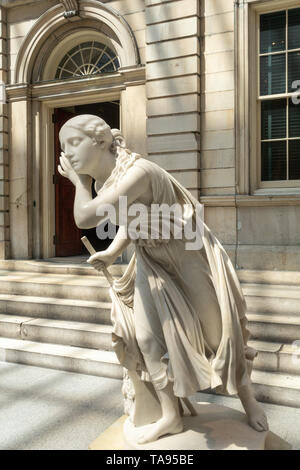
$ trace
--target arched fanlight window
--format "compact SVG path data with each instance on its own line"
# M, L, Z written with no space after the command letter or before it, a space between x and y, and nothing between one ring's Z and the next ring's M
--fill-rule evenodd
M58 66L55 78L58 79L65 79L75 77L80 77L117 71L120 66L119 61L115 53L105 45L99 42L93 41L89 41L80 44L70 50L62 59Z

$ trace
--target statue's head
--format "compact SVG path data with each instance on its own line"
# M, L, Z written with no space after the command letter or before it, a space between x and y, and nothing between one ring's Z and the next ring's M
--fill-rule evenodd
M113 129L100 117L92 115L79 115L67 121L62 127L59 134L60 143L63 151L71 163L75 171L80 174L92 174L95 164L99 163L102 152L110 153L113 159L116 155L117 146L123 146L122 141L122 137L119 130Z

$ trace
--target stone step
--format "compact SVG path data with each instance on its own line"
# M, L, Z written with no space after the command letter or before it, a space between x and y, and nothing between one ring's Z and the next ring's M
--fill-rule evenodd
M114 353L107 351L103 351L67 346L33 342L24 340L0 338L0 361L6 362L18 363L85 374L121 379L122 377L122 369ZM256 370L254 369L251 377L256 396L258 400L265 402L280 404L285 406L300 407L300 376L284 373Z
M60 258L54 258L46 260L0 260L0 270L4 270L24 272L35 273L64 274L77 275L79 276L86 275L98 277L99 273L85 261L89 258L87 257L78 257L81 261L77 261L77 257ZM128 264L123 264L120 259L119 262L112 265L108 268L109 272L114 276L119 277L123 275Z
M275 296L277 297L259 296L246 296L247 308L249 312L266 313L291 314L289 315L300 315L300 298L291 298L283 297Z
M58 344L86 348L106 350L112 350L112 326L108 325L101 325L86 323L70 322L59 320L37 319L26 317L11 315L0 315L0 337L12 338L45 343Z
M109 290L109 285L107 281L104 277L70 275L60 274L31 273L4 271L0 271L0 294L10 294L26 296L53 297L58 298L99 301L110 301Z
M300 286L300 271L280 271L258 270L247 270L241 269L236 272L241 283L262 284L285 285L296 285Z
M47 297L27 296L0 294L0 314L6 314L39 318L80 322L103 324L107 325L111 323L110 316L111 306L111 302L98 302L83 300L62 299L51 297Z
M295 375L283 373L257 370L253 370L251 378L256 397L259 401L287 406L300 408L300 375Z
M300 299L300 290L298 285L274 285L251 283L241 283L242 289L245 296L250 297L262 297L271 298L294 299Z
M295 376L300 375L300 341L292 345L277 343L251 340L247 343L258 351L258 355L254 360L254 370L261 370L271 372L289 373L295 375Z
M0 361L5 362L17 363L78 373L118 379L122 378L123 370L117 359L116 354L110 351L105 351L67 346L58 345L21 340L16 339L0 338Z
M298 285L284 285L252 284L248 283L246 284L242 283L241 286L246 299L248 310L249 312L266 313L271 313L293 315L300 315L300 289Z
M247 318L249 322L248 326L252 339L258 339L264 341L269 341L280 342L284 344L290 344L300 339L300 315L294 315L279 313L269 313L247 312Z

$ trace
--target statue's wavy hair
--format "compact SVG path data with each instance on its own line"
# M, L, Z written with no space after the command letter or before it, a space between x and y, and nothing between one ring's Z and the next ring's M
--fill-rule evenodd
M134 162L141 156L132 152L126 148L126 143L124 137L119 129L113 129L101 118L97 116L84 114L76 116L67 121L61 128L70 127L79 130L88 136L95 139L99 143L105 141L109 147L116 160L116 164L111 174L102 187L101 191L112 185L116 185L126 173L129 168L133 166Z

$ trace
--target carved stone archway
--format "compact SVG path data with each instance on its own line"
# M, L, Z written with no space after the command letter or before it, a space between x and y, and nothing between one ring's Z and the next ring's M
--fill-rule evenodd
M100 2L93 0L83 0L79 2L73 2L73 8L78 4L78 10L67 10L67 2L63 2L50 9L39 18L27 35L18 53L14 79L14 84L27 84L38 80L41 76L42 65L44 64L45 57L49 57L46 51L52 51L55 46L67 36L69 32L74 31L74 24L79 29L98 31L112 40L119 58L122 68L135 67L140 64L139 54L134 35L131 30L128 24L118 12Z

